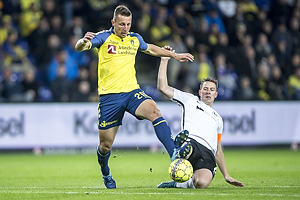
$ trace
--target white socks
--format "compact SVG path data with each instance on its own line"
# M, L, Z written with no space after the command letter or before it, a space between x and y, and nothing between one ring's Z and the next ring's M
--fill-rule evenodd
M181 183L176 183L176 187L179 188L190 188L195 189L192 178L191 177L188 181Z

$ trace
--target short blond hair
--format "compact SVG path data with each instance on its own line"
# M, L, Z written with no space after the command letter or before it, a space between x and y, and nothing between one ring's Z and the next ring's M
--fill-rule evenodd
M124 16L128 17L132 15L131 11L124 5L120 5L116 7L114 11L113 20L115 21L117 19L118 15Z

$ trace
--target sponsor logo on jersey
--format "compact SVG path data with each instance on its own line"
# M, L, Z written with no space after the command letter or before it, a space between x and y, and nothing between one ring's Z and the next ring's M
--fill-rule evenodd
M108 45L108 53L111 54L116 54L116 46L114 45Z
M136 55L136 53L138 49L139 48L137 48L133 46L119 46L118 49L118 55L125 55L123 54L130 55Z
M200 107L199 108L198 104L196 108L204 112L204 109Z
M120 44L118 42L111 40L108 42L115 44Z

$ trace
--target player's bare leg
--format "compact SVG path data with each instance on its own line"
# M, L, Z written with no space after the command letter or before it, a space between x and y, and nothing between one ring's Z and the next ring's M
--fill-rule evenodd
M135 112L135 114L139 117L143 119L146 119L152 122L156 119L162 116L160 111L157 107L156 103L151 99L146 99L148 100L143 101L138 107Z
M99 137L99 148L102 153L108 153L111 149L113 143L117 132L119 128L119 126L117 126L109 129L103 130L98 129Z
M208 188L213 178L212 172L208 169L199 169L195 171L194 170L193 178L192 176L194 187L197 188L201 189L205 188Z

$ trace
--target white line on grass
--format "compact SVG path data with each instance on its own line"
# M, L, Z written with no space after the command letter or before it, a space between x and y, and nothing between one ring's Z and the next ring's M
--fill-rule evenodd
M269 187L282 188L296 188L300 187L300 186L266 186Z
M163 192L152 193L154 192L148 193L146 192L142 193L138 193L132 192L134 193L126 192L106 192L108 191L102 192L90 192L92 191L84 192L77 192L69 191L71 192L59 191L0 191L0 195L1 193L10 194L87 194L85 195L92 194L98 194L96 195L103 194L107 194L126 195L146 195L144 194L153 195L199 195L199 193L187 192L189 193L179 192L170 193L172 192L165 193ZM253 194L242 194L239 196L268 196L287 197L300 197L300 194L291 195L277 194L255 194L251 193ZM232 194L216 193L201 193L202 196L232 196Z
M105 189L105 187L93 186L85 186L81 187L77 186L67 187L34 187L36 186L32 187L16 187L12 186L14 187L0 187L0 190L7 189L5 190L14 189ZM261 186L264 188L299 188L300 186ZM132 186L130 187L125 187L128 188L138 188L133 186Z
M140 193L121 192L82 192L75 192L69 191L71 192L55 191L57 192L51 191L12 191L8 191L3 193L9 194L48 194L48 193L51 194L107 194L126 195L143 195L147 194L156 195L164 195L168 194L177 195L199 195L199 193L185 193L181 192L177 193L155 193L151 192L147 193L148 192ZM212 195L221 196L230 195L228 194L221 194L207 193L204 195ZM4 192L0 192L1 193L2 193ZM203 195L202 193L201 195Z

